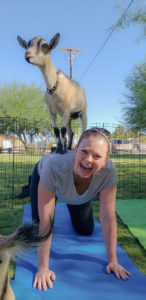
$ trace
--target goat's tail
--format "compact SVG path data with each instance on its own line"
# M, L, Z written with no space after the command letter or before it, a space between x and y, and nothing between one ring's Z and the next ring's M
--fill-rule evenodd
M47 233L39 235L39 225L35 223L29 224L23 224L19 226L13 234L6 236L0 236L0 254L2 254L5 256L6 251L8 253L9 251L9 255L13 260L16 256L18 251L22 249L23 248L28 248L35 245L39 244L45 241L50 235L52 231L52 220L47 226Z

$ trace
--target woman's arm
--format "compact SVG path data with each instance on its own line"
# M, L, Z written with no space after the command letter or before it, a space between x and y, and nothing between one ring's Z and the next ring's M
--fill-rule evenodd
M52 280L54 281L55 279L55 273L50 270L49 269L49 258L51 243L52 237L52 233L49 238L40 246L38 248L38 271L36 274L33 286L34 287L38 286L38 289L44 288L42 289L46 290L47 288L47 283L50 289L53 287ZM48 190L40 183L39 182L38 193L38 209L40 221L40 234L44 234L48 232L48 226L52 226L52 222L54 217L55 203L55 193L52 191Z
M114 187L108 188L101 191L100 196L100 211L99 216L103 234L106 247L107 251L108 260L108 264L106 268L107 273L111 273L111 270L115 274L117 278L127 279L129 274L130 275L131 275L128 271L118 264L116 251L117 241L117 226L115 210L115 204L117 187L116 184Z

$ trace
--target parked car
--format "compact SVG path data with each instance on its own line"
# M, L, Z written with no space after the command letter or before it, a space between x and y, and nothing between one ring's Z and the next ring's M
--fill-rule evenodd
M133 143L131 141L124 139L113 139L112 142L112 153L131 153L133 149Z

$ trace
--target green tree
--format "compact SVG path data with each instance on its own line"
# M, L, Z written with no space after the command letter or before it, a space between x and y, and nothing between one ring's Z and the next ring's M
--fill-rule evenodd
M146 63L144 63L134 68L134 70L131 76L130 76L125 80L126 84L126 88L129 90L128 94L125 94L125 100L123 103L123 112L124 119L129 128L135 131L145 132L146 130Z
M126 139L133 138L137 137L137 134L132 130L126 128L122 125L118 125L115 129L115 131L111 134L111 138L114 139L121 139L119 140L123 139Z
M124 139L125 137L125 130L123 126L122 125L118 125L115 129L115 130L112 134L112 138L115 139Z
M44 101L44 93L41 88L37 87L33 84L31 86L27 86L24 84L18 84L15 80L13 83L9 84L0 85L0 115L1 119L0 126L0 133L14 134L20 138L24 145L26 145L33 142L34 137L40 132L44 131L48 128L50 124L49 120L48 109Z
M142 28L142 37L146 38L146 19L145 2L142 0L135 0L131 5L124 16L120 19L120 21L117 26L118 29L122 29L131 25L139 24ZM115 6L116 9L121 12L121 16L125 10L126 4L127 6L127 1L125 0L117 0ZM110 28L113 28L114 24L113 26Z

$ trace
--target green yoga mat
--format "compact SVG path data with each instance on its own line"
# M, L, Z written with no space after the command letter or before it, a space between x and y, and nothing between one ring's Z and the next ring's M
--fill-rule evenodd
M146 199L132 199L126 200L118 199L116 202L116 211L122 220L124 224L126 224L133 235L137 237L139 241L146 250Z

